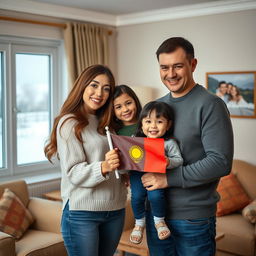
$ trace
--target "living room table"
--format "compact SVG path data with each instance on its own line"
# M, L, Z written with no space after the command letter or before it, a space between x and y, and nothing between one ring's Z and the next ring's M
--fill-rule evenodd
M43 197L50 200L58 201L62 201L61 196L60 190L56 190L54 191L48 192L43 194Z

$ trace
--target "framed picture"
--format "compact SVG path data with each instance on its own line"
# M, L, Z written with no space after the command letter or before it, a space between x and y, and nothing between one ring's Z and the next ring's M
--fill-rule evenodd
M256 79L256 71L243 71L239 72L212 72L206 73L206 85L208 90L220 97L226 104L230 112L231 117L246 118L256 118L256 111L255 107L256 101L256 91L255 87Z

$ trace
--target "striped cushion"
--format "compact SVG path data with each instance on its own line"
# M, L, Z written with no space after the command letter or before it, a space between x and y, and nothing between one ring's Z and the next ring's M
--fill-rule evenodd
M6 188L0 199L0 231L1 231L10 235L11 235L17 239L21 238L23 234L34 220L33 216L31 214L28 209L24 206L20 199L10 190Z
M242 210L242 213L243 217L249 221L254 224L255 222L256 224L256 199L253 201Z

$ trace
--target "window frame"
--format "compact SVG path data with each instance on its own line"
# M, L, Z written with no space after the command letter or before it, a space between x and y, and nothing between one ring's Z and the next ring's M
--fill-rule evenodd
M1 82L2 90L1 88L2 106L3 115L2 124L2 153L1 158L3 155L2 164L3 162L3 166L7 166L8 160L9 162L9 156L4 152L7 152L7 148L9 144L9 140L8 140L6 135L8 119L9 119L7 115L7 108L6 104L7 100L6 101L7 95L7 93L6 92L8 88L6 86L8 77L4 74L6 74L6 66L9 66L9 61L6 57L6 54L4 54L8 51L8 47L5 45L1 46L1 43L0 46L0 50L2 54L1 63L2 61L2 68L0 71L2 74L1 78L2 78ZM0 166L0 170L4 170L7 169L3 167L2 169ZM1 171L0 173L0 178L1 176ZM5 123L4 120L7 120Z
M46 160L42 162L18 165L17 160L16 117L15 108L16 110L16 70L15 63L16 53L45 54L50 55L50 79L49 102L50 130L52 127L54 118L59 111L60 106L63 99L63 86L65 78L63 76L64 49L62 40L57 40L39 39L8 36L0 36L0 51L3 52L3 72L2 76L3 84L3 116L5 121L3 127L3 152L6 156L6 162L4 158L2 163L6 164L4 168L0 168L0 177L21 177L46 174L48 173L59 172L58 163L52 164Z

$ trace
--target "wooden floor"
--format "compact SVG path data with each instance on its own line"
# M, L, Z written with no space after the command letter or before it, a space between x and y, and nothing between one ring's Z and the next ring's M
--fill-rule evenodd
M135 254L127 253L126 251L125 256L138 256ZM121 255L118 251L118 249L115 254L112 256L120 256Z
M118 252L118 249L115 254L112 256L121 256L121 253ZM125 256L136 256L138 255L127 253L126 252ZM215 255L215 256L219 256L222 255L220 256L225 255L221 253L221 254L218 252L218 250Z

